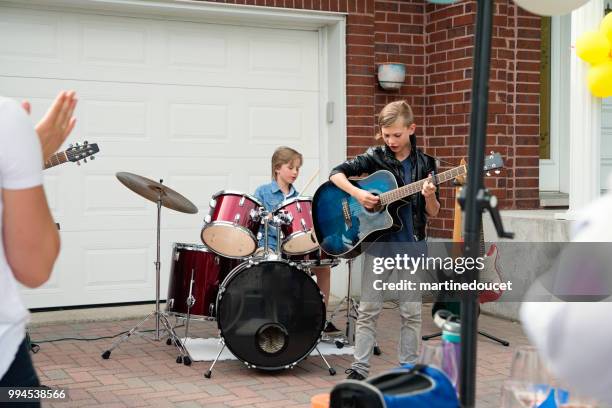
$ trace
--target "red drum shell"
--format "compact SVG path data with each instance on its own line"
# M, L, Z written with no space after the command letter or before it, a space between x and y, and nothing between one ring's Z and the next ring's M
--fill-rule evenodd
M204 245L175 243L173 249L166 307L167 312L179 315L187 315L188 311L187 300L189 296L192 269L194 282L192 288L192 295L195 301L190 310L190 315L205 317L215 317L214 309L220 284L234 267L241 263L237 260L231 259L220 256L208 250Z
M211 201L211 206L201 233L202 242L213 251L225 257L240 259L252 255L257 248L257 240L256 236L260 226L258 216L253 217L252 214L258 213L262 204L255 198L245 193L226 191L222 191L215 194Z
M282 246L281 247L283 252L292 255L297 255L306 254L314 250L319 246L314 235L312 215L312 199L309 197L296 197L282 203L275 211L275 213L282 211L289 213L292 217L291 223L282 225L281 230L283 234Z

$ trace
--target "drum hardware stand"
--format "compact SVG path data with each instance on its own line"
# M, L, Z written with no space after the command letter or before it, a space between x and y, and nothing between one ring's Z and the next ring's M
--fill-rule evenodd
M345 345L354 346L355 338L355 329L358 312L358 302L351 296L352 278L352 267L353 259L347 259L348 273L347 294L338 304L326 322L325 327L330 323L339 312L342 305L346 302L346 326L345 333L337 336L324 336L324 341L333 341L337 348L343 348ZM377 344L374 344L373 354L377 356L383 354Z
M346 345L350 346L354 345L355 329L355 324L358 313L357 301L351 296L352 278L352 259L347 259L348 273L347 294L337 305L331 314L329 318L325 323L324 327L326 327L335 317L339 312L342 306L346 301L346 329L344 334L341 334L334 337L329 336L325 336L327 341L333 340L337 348L342 348Z
M190 311L191 307L195 304L195 298L192 291L193 290L194 278L194 268L192 268L191 275L189 293L189 295L186 301L187 307L187 317L185 325L185 339L187 339L188 335L189 326L190 318Z
M226 346L222 338L221 341L222 347L220 350L209 368L204 375L205 378L210 379L212 375L212 371L215 365Z
M330 375L332 376L336 375L336 370L332 367L330 365L319 349L318 344L317 345L315 348L319 355L322 359L327 367Z
M176 336L179 342L183 352L179 351L182 355L177 356L176 362L178 364L182 363L187 366L190 366L192 362L192 359L187 349L185 344L188 339L189 326L190 320L190 310L196 301L195 297L193 295L193 286L195 282L194 275L195 270L193 267L191 273L189 292L189 295L186 300L187 310L187 316L185 320L185 328L184 343ZM167 342L168 345L173 341L169 338Z
M270 223L275 224L277 218L275 217L270 218L271 213L261 207L259 213L260 223L264 225L264 230L263 234L264 242L264 251L262 255L264 259L272 258L271 257L272 254L276 255L280 260L280 250L277 245L276 251L271 250L269 246L268 232L270 227L269 225ZM276 227L277 235L277 244L279 239L280 229L279 227ZM259 232L257 237L260 238L262 232Z
M261 222L264 226L264 250L263 257L267 259L281 259L281 224L290 223L290 215L283 213L277 216L268 217L271 213L262 208L260 211ZM272 224L276 230L277 240L276 247L273 251L270 247L268 237L268 232L270 228L270 224Z
M176 346L180 354L177 358L177 363L183 362L187 353L164 313L160 312L160 268L161 264L160 259L160 232L161 212L163 191L160 189L158 190L157 209L157 255L154 263L156 271L156 297L155 310L148 315L125 334L113 342L110 348L102 353L101 357L104 359L109 359L112 351L122 343L130 338L134 334L140 335L147 339L138 329L152 316L155 320L155 332L154 341L160 341L160 323L162 324L170 339ZM164 181L160 179L160 185Z
M276 256L277 254L278 260L282 258L281 252L282 254L281 244L282 246L281 240L282 241L281 235L282 233L281 229L281 225L287 225L291 223L292 219L291 215L281 210L278 215L273 217L273 223L276 229L277 235Z

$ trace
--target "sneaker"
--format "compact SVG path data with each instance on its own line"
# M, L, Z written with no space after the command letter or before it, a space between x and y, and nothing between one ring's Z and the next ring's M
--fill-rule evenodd
M348 375L346 379L353 380L361 381L365 379L366 377L362 375L353 369L350 368L345 370L345 373L348 374Z
M324 329L324 333L331 333L340 332L341 330L336 327L332 322L329 322Z

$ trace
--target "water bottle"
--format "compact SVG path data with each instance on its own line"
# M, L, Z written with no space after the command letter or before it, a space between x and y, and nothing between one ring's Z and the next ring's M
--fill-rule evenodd
M459 317L447 310L441 309L436 312L434 316L434 323L442 329L442 369L447 375L455 387L458 387L458 383L460 366L460 356L461 352L460 337L461 327Z
M442 369L448 376L454 386L458 389L461 349L460 336L461 328L459 319L456 315L452 315L446 319L446 320L442 327L442 343L443 352Z

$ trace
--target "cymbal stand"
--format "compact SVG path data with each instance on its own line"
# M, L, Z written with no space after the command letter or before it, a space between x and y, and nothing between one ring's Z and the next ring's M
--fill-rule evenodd
M177 362L182 362L184 358L187 355L186 351L165 315L160 310L160 269L161 265L160 258L160 236L161 212L163 191L158 189L158 199L156 200L157 208L157 224L156 228L157 238L157 254L155 263L156 275L156 297L155 310L148 315L125 334L114 341L109 349L105 351L101 355L103 359L109 359L112 351L119 346L122 342L126 341L134 334L141 335L144 339L151 340L147 337L142 335L145 333L138 330L151 316L155 319L155 330L154 341L160 341L160 322L164 327L164 329L171 340L177 348L180 354L177 358ZM164 181L160 179L160 184Z

